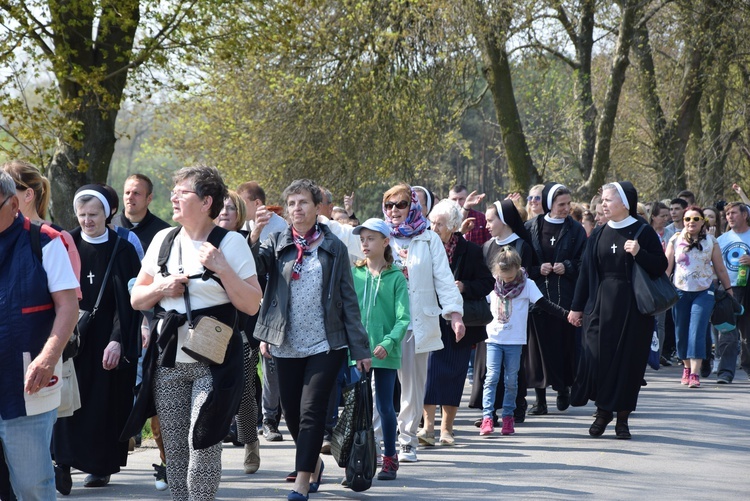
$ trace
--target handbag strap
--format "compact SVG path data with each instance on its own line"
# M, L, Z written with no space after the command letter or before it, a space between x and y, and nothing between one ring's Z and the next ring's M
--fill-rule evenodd
M185 286L183 296L186 307L186 312L187 320L189 328L194 328L194 324L192 316L190 301L189 290L189 281ZM182 262L182 244L181 239L178 243L178 273L183 274L184 270ZM191 277L188 277L189 280Z
M103 297L104 289L110 275L113 264L119 244L122 237L116 236L115 244L113 249L112 254L108 263L98 295L91 314L92 319L94 317L98 309L100 303Z

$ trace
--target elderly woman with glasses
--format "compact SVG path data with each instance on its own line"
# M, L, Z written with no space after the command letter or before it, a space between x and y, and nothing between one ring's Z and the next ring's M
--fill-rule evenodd
M143 381L126 433L134 434L153 411L153 404L160 418L167 459L167 477L172 499L181 501L214 499L221 477L221 443L240 402L243 385L242 342L238 325L238 310L248 314L256 313L260 305L261 293L251 252L242 235L216 226L214 221L222 210L227 194L227 189L217 169L205 166L182 168L173 177L175 185L171 193L173 218L180 226L163 230L157 234L149 247L132 293L132 305L139 310L155 308L155 319L143 364ZM188 309L193 321L202 315L212 317L233 328L222 363L211 362L186 347L191 325L188 321Z

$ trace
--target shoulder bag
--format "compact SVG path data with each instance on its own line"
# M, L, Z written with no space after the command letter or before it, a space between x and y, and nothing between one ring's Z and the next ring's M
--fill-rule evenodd
M474 299L469 299L463 298L463 324L468 327L473 327L477 326L481 327L486 326L492 322L493 318L490 306L486 298ZM458 270L466 263L462 254L460 263L456 267L454 274L454 278L458 280Z
M78 334L78 340L79 346L83 342L98 310L99 305L102 299L105 287L111 272L112 267L120 241L120 237L117 235L113 250L101 284L98 296L94 305L92 311L79 309L79 313L77 326Z
M181 349L193 358L209 365L218 365L223 364L230 339L233 333L233 328L213 317L202 315L193 319L190 302L189 288L187 284L183 295L186 307L186 314L189 328L187 338ZM178 251L179 274L184 273L182 262L182 245L178 243Z
M652 278L647 271L642 268L635 260L633 260L632 281L637 307L641 314L652 316L667 310L677 303L679 299L676 289L664 272L658 278ZM636 233L633 239L637 240L639 236L647 225L645 223Z

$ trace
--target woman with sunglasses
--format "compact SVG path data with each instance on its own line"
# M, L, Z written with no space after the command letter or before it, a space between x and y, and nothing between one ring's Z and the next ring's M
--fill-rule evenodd
M544 214L544 209L542 205L542 192L545 185L539 184L531 187L527 200L526 211L528 220L534 219L536 216Z
M681 383L691 388L700 388L700 372L702 360L706 358L706 338L710 317L714 306L713 283L714 271L727 292L731 293L731 285L717 240L708 233L703 209L696 206L689 206L683 215L684 229L672 237L667 245L666 253L668 261L667 275L674 271L674 284L678 291L679 299L673 310L678 358L684 363Z
M407 184L399 184L386 191L383 197L383 213L391 231L391 242L395 264L407 278L411 316L411 322L402 345L402 363L397 375L401 384L401 407L397 419L399 430L400 462L416 462L417 434L419 422L423 413L429 353L443 348L439 319L441 315L450 325L457 343L465 336L465 327L462 319L463 311L463 300L451 271L445 247L437 233L427 230L427 221L422 214L421 207L414 190Z

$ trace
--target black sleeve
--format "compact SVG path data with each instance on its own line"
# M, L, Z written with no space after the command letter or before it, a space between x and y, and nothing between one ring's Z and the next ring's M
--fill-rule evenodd
M635 261L646 271L653 277L657 277L665 273L668 265L668 261L660 243L659 238L655 231L652 227L646 226L642 232L638 239L640 249L638 253L635 257Z
M538 309L550 315L560 317L558 318L567 319L567 315L569 311L543 297L533 304Z
M464 284L464 292L461 294L467 299L479 299L483 298L493 290L495 280L484 261L481 248L470 242L466 242L470 244L465 255L465 265L463 269L462 276L459 280Z
M574 296L571 305L571 311L583 312L591 291L589 290L592 270L594 263L594 256L596 241L597 243L596 233L592 233L587 240L585 246L581 260L581 266L576 284Z

